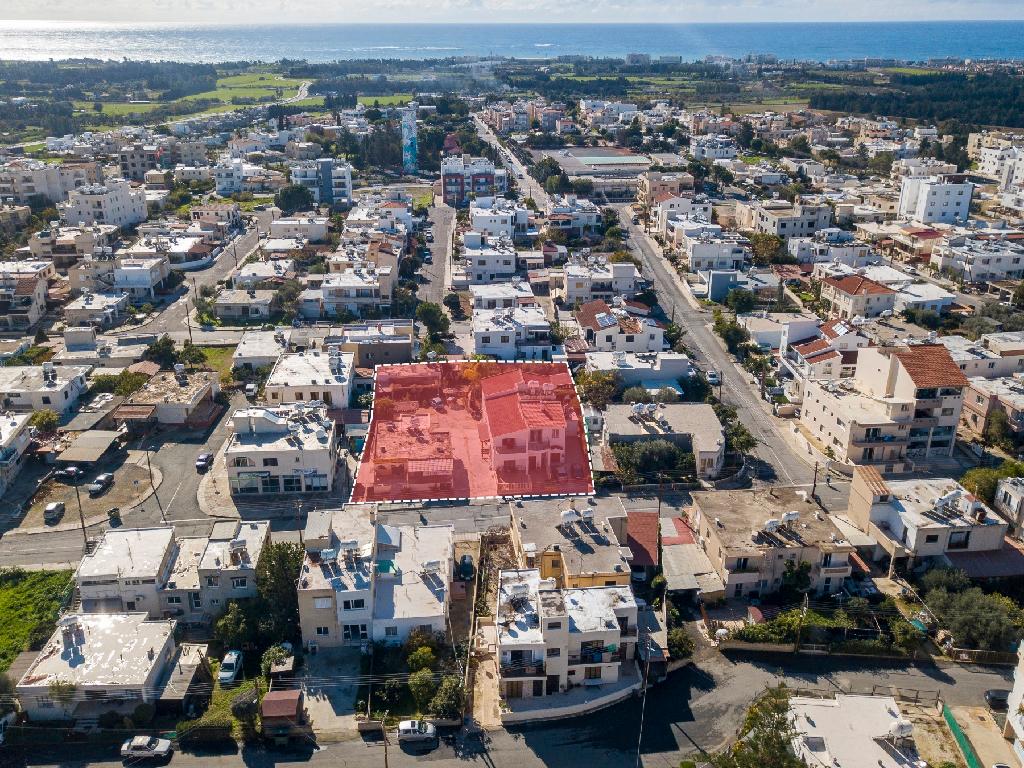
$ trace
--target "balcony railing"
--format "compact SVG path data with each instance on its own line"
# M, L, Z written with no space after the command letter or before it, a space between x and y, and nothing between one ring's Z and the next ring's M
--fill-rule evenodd
M624 628L620 628L620 637L636 637L638 629L636 625L635 625Z
M593 652L577 655L569 655L568 660L569 666L588 665L604 663L608 663L612 661L612 654L609 652Z
M500 665L500 676L505 678L528 677L541 677L545 675L545 665L541 662L536 663L506 664Z

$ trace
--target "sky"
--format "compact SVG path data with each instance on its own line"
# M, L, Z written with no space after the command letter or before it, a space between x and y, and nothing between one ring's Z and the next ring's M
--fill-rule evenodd
M1016 19L1024 19L1024 0L980 0L970 2L939 0L685 0L445 0L0 0L0 26L4 20L43 20L51 22L111 22L127 24L146 22L208 23L389 23L412 22L460 23L571 22L579 23L650 22L728 22Z

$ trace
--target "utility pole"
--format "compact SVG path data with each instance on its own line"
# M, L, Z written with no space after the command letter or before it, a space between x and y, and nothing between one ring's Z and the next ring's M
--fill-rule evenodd
M77 503L80 520L81 529L83 537L83 545L86 549L88 545L88 540L84 518L84 515L81 503L80 495L79 481L77 477L74 480L74 487L75 487Z
M382 734L384 746L384 768L388 768L388 750L389 744L386 726L386 721L390 710L384 712L381 720Z
M646 664L644 669L643 686L641 713L635 764L636 768L640 768L641 764L641 751L647 689L651 650L649 637L647 637L645 643L647 654Z
M814 467L814 472L812 484L811 497L814 498L816 494L816 486L818 474L819 464L816 460Z
M154 498L156 499L161 516L162 522L166 523L166 517L155 486L153 476L150 458L150 450L147 445L146 450L147 466Z
M802 626L804 622L804 619L808 610L808 593L804 593L803 605L801 609L801 615L798 624L796 639L796 650L799 650L802 637Z

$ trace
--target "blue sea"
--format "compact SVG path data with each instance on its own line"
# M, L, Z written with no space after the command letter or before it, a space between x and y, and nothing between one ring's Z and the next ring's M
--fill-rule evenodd
M875 57L917 61L947 57L1024 59L1024 21L817 23L628 24L335 24L303 25L204 25L157 23L111 24L104 23L0 21L0 59L39 60L85 58L214 62L234 60L276 61L285 57L320 62L344 59L381 58L429 59L456 56L554 57L561 55L622 56L631 52L678 56L690 61L712 55L776 54L779 58L821 61Z

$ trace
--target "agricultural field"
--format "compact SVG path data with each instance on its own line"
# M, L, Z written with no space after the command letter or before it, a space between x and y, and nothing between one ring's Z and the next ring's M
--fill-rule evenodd
M391 106L405 104L412 100L412 94L408 93L396 94L378 96L362 95L358 96L358 102L365 105L370 106L376 104L380 106Z

